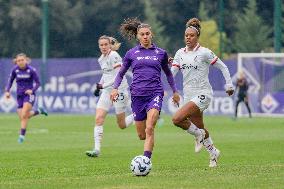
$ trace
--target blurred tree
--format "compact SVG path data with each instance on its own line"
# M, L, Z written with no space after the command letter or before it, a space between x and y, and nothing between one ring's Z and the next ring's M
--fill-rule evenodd
M0 39L1 56L12 56L20 52L24 52L31 56L39 56L41 52L37 50L40 49L40 37L39 28L34 26L40 25L40 10L34 0L27 0L25 1L16 0L12 1L1 1L0 20L1 20L0 24L1 28Z
M161 22L157 19L158 10L153 6L151 0L143 0L145 8L144 7L145 17L145 23L151 24L150 25L154 34L154 41L158 46L162 48L167 49L169 48L169 41L170 41L168 36L164 35L165 26L163 26Z
M219 49L220 43L220 36L221 34L218 29L218 26L215 20L209 18L207 9L205 8L204 1L200 1L199 10L199 18L201 21L201 34L199 40L199 41L201 45L206 47L213 51L215 54L219 55L220 53L220 47ZM227 42L226 35L223 31L222 33L224 42Z
M76 47L80 47L80 40L78 40L79 36L82 31L83 27L83 4L80 0L73 3L67 0L59 0L61 1L54 0L50 0L49 3L50 17L49 15L50 27L49 25L50 31L50 35L49 39L50 43L50 53L49 53L51 57L60 57L69 56L73 57L76 53L75 48L77 51Z
M265 25L263 21L259 15L257 15L257 11L256 2L255 0L250 0L247 7L244 9L244 13L240 16L236 24L237 30L234 37L234 47L237 52L259 52L269 47L271 47L272 43L272 39L270 37L272 31L271 27Z

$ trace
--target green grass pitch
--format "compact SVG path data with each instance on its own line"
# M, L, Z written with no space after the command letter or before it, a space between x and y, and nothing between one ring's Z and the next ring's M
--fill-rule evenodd
M97 158L90 158L85 155L85 151L93 148L93 127L94 117L81 115L51 115L47 117L39 116L30 120L26 141L22 144L17 143L19 124L16 114L8 115L1 114L0 119L0 188L26 188L30 189L45 188L88 188L139 189L145 188L152 189L168 188L172 189L187 188L234 188L284 188L284 118L256 118L250 119L244 118L234 121L227 117L205 117L205 123L210 132L215 144L221 151L221 156L218 167L214 169L209 168L208 154L204 149L198 154L194 154L193 137L181 130L172 126L169 116L163 116L165 120L164 125L156 128L155 133L155 146L152 159L153 167L151 173L146 177L136 177L131 174L129 167L131 159L135 156L143 153L143 141L139 141L134 126L125 130L120 130L116 125L114 116L107 117L104 129L104 134L101 157Z

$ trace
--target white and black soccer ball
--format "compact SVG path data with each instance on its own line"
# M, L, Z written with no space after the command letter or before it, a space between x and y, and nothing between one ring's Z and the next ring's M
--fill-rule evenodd
M152 164L151 160L148 157L141 155L134 157L131 162L130 167L130 168L132 172L135 176L145 176L149 174L152 168Z

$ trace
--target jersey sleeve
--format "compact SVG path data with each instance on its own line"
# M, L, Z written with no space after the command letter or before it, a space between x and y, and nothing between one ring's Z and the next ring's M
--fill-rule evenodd
M131 55L130 51L128 51L123 59L123 63L119 71L116 76L114 83L114 89L118 89L118 88L120 85L122 81L124 76L131 65L132 62Z
M211 65L212 65L217 68L221 71L226 82L225 87L226 91L228 90L232 90L234 88L233 85L229 70L228 71L228 67L210 50L208 48L206 52L205 50L205 56L206 60L205 61Z
M5 89L8 93L9 92L12 86L13 82L16 77L16 74L14 69L13 69L10 74L10 76L9 76L7 85Z
M171 71L174 77L176 75L180 69L181 65L181 59L182 61L181 56L181 55L180 51L182 50L178 50L175 55L173 61L171 69Z
M115 51L113 51L111 58L112 65L114 69L121 67L122 63L122 59L120 55Z
M40 83L38 75L35 68L30 69L32 70L32 73L33 79L35 83L33 89L32 90L34 94L39 87L40 87Z
M173 75L169 67L168 62L168 56L166 52L165 52L162 62L162 68L167 78L167 80L169 84L173 91L174 92L176 92L177 91L173 76Z
M205 61L211 65L213 65L218 61L218 57L215 55L216 54L211 51L212 50L207 49L206 50L204 53L205 57L204 55L205 59Z

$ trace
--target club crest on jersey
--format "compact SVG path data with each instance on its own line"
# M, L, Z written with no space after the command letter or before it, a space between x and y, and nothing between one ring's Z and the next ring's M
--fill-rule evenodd
M160 52L156 49L155 52L157 54Z

